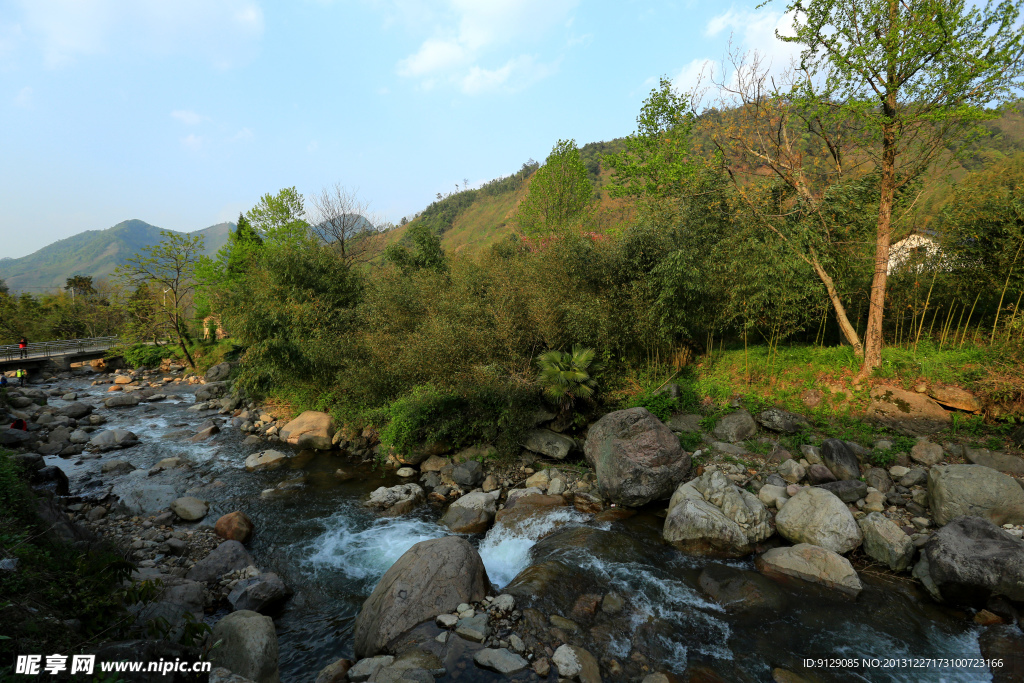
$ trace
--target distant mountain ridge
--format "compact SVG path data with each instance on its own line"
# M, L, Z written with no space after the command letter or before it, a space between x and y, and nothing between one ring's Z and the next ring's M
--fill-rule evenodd
M12 293L26 291L37 294L63 287L68 277L82 275L98 278L111 275L116 267L145 247L160 243L162 229L137 219L124 221L106 230L90 230L55 242L25 257L13 259L0 259L0 278L6 282ZM204 236L204 254L212 256L226 243L230 232L237 227L233 222L223 222L187 234Z

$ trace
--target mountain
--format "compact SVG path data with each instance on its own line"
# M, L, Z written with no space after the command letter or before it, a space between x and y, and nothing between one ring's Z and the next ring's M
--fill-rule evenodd
M67 278L73 275L85 275L97 278L110 275L116 267L145 247L159 243L161 229L137 219L122 222L108 229L87 231L56 242L22 258L0 260L0 279L5 280L12 293L26 291L37 294L63 287ZM204 236L204 253L211 256L227 242L229 232L235 228L235 223L221 223L187 234Z

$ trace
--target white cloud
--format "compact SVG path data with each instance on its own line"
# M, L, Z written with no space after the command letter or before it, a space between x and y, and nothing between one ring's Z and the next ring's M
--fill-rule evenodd
M220 68L231 67L252 57L264 30L263 11L255 0L81 0L15 0L21 11L18 20L27 41L41 52L46 65L55 67L70 63L83 56L117 52L126 48L161 55L199 55Z
M431 36L424 39L417 50L397 63L396 70L400 76L418 79L420 88L429 89L440 81L455 85L468 95L503 89L519 89L553 72L553 66L543 64L530 54L520 52L523 44L537 40L550 30L559 27L567 31L572 25L570 13L579 0L449 0L442 11L408 0L394 0L396 8L400 6L417 16L431 18L420 23L434 26Z
M190 110L176 110L171 112L170 116L187 125L194 126L199 124L208 118Z
M542 79L554 71L554 66L540 63L528 54L511 59L499 69L489 70L474 65L462 79L461 88L466 94L478 94L490 91L499 91L514 92L524 89L533 83Z
M194 134L190 134L181 138L181 144L188 149L192 151L197 151L201 149L203 145L203 138Z
M247 127L243 127L230 139L233 141L238 141L249 140L253 138L254 134L252 130Z
M24 108L28 108L31 106L33 98L33 90L31 87L27 86L22 88L14 98L14 104L19 107Z

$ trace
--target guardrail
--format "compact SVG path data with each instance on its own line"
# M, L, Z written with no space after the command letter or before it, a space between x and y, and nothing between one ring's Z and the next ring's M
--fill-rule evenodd
M106 350L118 344L118 336L69 340L60 340L29 343L25 349L21 349L17 344L9 345L0 345L0 361L15 361L21 359L27 360Z

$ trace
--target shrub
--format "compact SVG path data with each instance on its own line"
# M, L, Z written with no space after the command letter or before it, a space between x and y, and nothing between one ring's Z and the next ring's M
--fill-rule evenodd
M150 367L159 366L165 358L177 358L179 352L174 348L168 345L161 346L146 344L137 344L116 350L131 368Z
M527 424L529 413L538 407L537 394L531 389L495 381L460 390L446 390L430 385L421 385L393 402L380 413L387 422L380 432L382 446L407 454L423 443L443 442L454 450L478 443L493 443L503 456L516 453Z
M654 394L645 392L632 397L623 408L630 408L641 407L645 408L662 421L666 421L680 408L678 400L673 398L667 393L662 393Z

